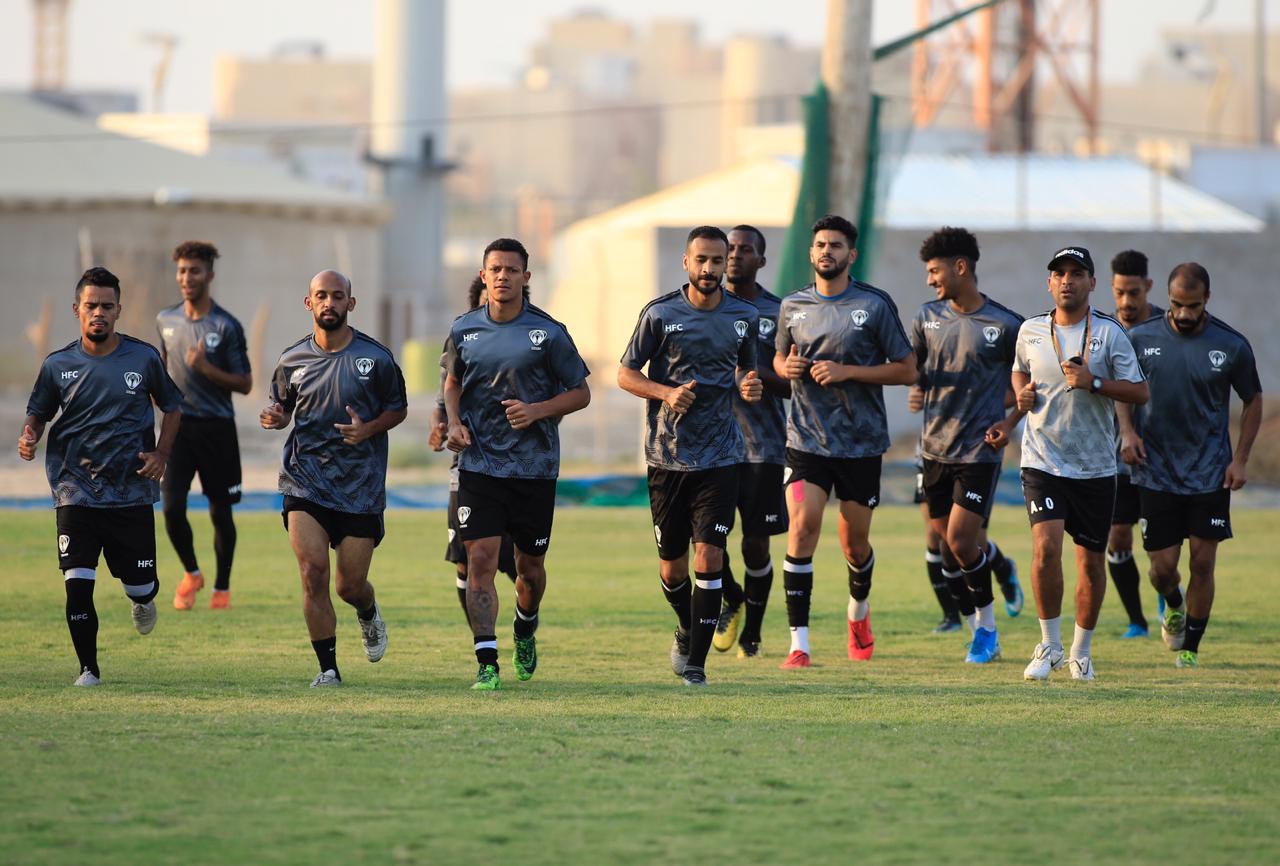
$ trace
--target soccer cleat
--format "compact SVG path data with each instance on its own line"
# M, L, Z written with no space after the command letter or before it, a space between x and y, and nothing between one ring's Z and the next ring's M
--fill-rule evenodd
M367 659L372 663L376 663L384 656L387 645L387 630L376 601L375 600L373 617L369 621L356 617L362 633L362 640Z
M732 648L737 639L740 625L745 613L745 604L741 604L732 607L723 602L712 642L715 649L720 652L725 652Z
M707 681L704 669L692 666L687 666L682 676L683 685L691 687L707 687Z
M1147 627L1137 623L1130 623L1125 631L1121 636L1122 639L1127 639L1144 638L1148 636L1149 632Z
M931 633L936 635L947 634L961 630L963 625L959 618L944 617L932 630Z
M142 604L132 603L132 616L133 622L139 634L147 635L154 629L157 619L157 609L153 598L152 600Z
M676 676L683 676L690 654L690 637L688 632L676 627L670 653L671 669Z
M1176 668L1194 668L1198 667L1198 655L1196 651L1186 650L1185 649L1178 652L1175 663ZM96 684L96 678L93 683Z
M1158 606L1158 614L1161 619L1163 619L1164 613L1166 607L1166 603L1164 597L1157 594Z
M515 636L512 662L516 671L517 679L521 681L527 681L533 677L538 661L535 635L525 637Z
M811 663L809 654L800 650L793 650L779 667L784 670L791 670L806 669L811 667Z
M1001 653L997 631L978 627L965 658L965 663L980 664L985 664L999 659Z
M867 617L859 621L848 620L848 657L852 660L865 661L871 659L874 649L874 639L871 629L869 611Z
M1048 679L1051 671L1061 670L1068 662L1062 648L1054 648L1046 643L1041 643L1036 646L1032 659L1024 670L1024 680L1030 680L1043 681Z
M1184 613L1171 607L1166 607L1162 623L1161 634L1163 641L1170 650L1175 652L1182 649L1185 638L1185 627L1186 623Z
M1094 671L1091 661L1091 657L1087 656L1081 658L1071 658L1068 663L1072 680L1091 681L1095 680Z
M74 681L73 685L79 687L88 687L100 685L101 680L96 676L86 667L82 671L78 678Z
M311 688L336 687L341 685L341 680L336 671L332 670L326 670L317 675L311 684Z
M1007 581L1001 585L1001 590L1004 597L1006 614L1012 618L1018 616L1023 609L1025 600L1023 590L1017 577L1016 564L1012 559L1007 559L1011 567L1011 573Z
M230 595L229 590L219 590L215 589L212 594L210 604L210 609L215 610L224 610L230 608Z
M761 658L761 645L760 641L751 641L743 640L739 642L738 654L738 658L745 659Z
M176 610L191 610L194 605L196 595L203 586L204 582L202 575L184 572L184 576L175 591L173 605Z
M474 691L495 691L500 689L500 684L498 668L494 665L490 664L480 664L478 671L476 681L470 688Z

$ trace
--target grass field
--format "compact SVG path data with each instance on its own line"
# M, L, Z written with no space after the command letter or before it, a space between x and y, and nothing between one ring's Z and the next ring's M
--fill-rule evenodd
M3 518L4 602L0 615L0 863L296 863L493 864L630 863L1280 863L1280 583L1273 572L1280 513L1240 511L1220 561L1218 599L1197 671L1178 671L1158 638L1122 642L1123 612L1109 596L1094 646L1098 682L1075 685L1062 672L1046 685L1023 684L1020 672L1039 636L1032 605L1017 621L998 614L1006 660L983 668L964 665L962 639L927 634L938 614L923 571L918 514L904 507L879 510L872 533L878 559L873 596L876 660L857 666L843 657L845 581L838 550L828 537L817 556L813 628L815 668L798 674L776 670L788 642L779 574L765 626L766 659L752 663L712 653L708 690L685 690L667 667L672 616L660 597L647 513L635 510L561 510L552 544L537 677L521 684L511 675L509 626L499 628L505 687L496 694L471 694L474 660L443 552L442 512L392 513L372 573L391 634L387 657L374 667L362 659L353 612L340 605L339 656L345 679L342 689L311 691L315 664L301 618L296 570L276 514L243 514L231 612L210 612L205 591L190 614L168 609L178 567L166 544L161 545L161 619L152 636L136 635L118 584L102 579L97 593L103 688L71 689L77 671L64 621L52 513L8 512ZM1024 564L1030 540L1023 514L1007 507L996 513L992 534ZM198 542L208 548L208 521L196 521ZM504 587L502 623L510 622L511 592Z

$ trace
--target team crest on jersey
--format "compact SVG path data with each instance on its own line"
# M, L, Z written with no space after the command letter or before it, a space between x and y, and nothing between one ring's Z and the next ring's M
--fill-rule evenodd
M855 327L862 328L865 324L868 318L868 313L864 310L859 309L851 312L851 318Z
M748 323L744 320L736 320L734 323L734 328L737 334L740 339L745 338L748 330Z
M461 526L465 527L472 512L471 508L467 506L460 506L457 511L458 520L460 525Z
M207 349L212 350L217 348L221 341L221 335L215 332L209 332L204 335L204 343Z
M125 373L123 377L129 393L133 394L142 382L142 375L136 372L131 371Z
M995 345L1002 333L1002 329L994 326L988 326L983 328L983 333L988 345Z
M771 336L775 330L776 326L775 322L771 319L761 318L759 321L759 328L760 336L767 338Z
M58 537L58 547L61 555L66 555L69 548L70 539L68 535L60 534Z
M362 377L367 377L373 369L375 363L373 359L365 357L356 358L355 365L357 370Z
M1211 350L1208 354L1210 362L1214 370L1221 370L1227 359L1226 353L1220 350Z
M1099 352L1102 347L1102 340L1098 337L1091 337L1089 342L1091 354Z
M540 329L534 329L527 332L533 348L538 349L544 343L548 336L547 331Z

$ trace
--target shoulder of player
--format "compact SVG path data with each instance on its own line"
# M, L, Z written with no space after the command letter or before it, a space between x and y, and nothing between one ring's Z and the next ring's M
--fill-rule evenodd
M888 292L866 283L854 279L852 282L853 287L859 290L870 294L893 310L897 309L896 303Z
M529 317L552 327L563 333L568 334L568 330L565 325L540 308L532 304L526 304L524 314Z
M939 315L944 309L947 303L945 300L938 299L938 300L927 301L921 304L916 314L916 318L921 318Z
M778 306L783 302L783 298L760 286L759 289L758 300L762 300L768 302L774 307Z
M682 289L678 289L655 298L644 305L640 311L639 318L642 318L652 311L656 312L661 310L664 307L673 304L682 303L680 297Z
M49 353L42 362L42 366L46 365L55 364L62 360L64 356L68 355L76 350L80 342L79 338L73 340L64 346Z
M310 333L285 348L280 355L279 363L284 364L290 356L308 349L313 335Z
M116 332L121 339L121 348L125 348L153 356L157 361L162 363L161 353L155 346L148 342L119 332Z
M242 325L238 318L215 302L212 303L209 316L216 319L224 325L238 331L243 331Z
M1143 321L1136 324L1131 328L1126 330L1131 341L1138 339L1147 338L1158 336L1164 331L1163 314L1159 314L1151 317Z
M353 334L352 345L359 343L376 353L380 353L394 362L394 354L391 349L358 329L352 328Z
M813 302L816 298L816 289L815 285L811 283L794 291L781 299L780 306L783 308L794 306L798 304Z
M1024 321L1024 317L1015 311L1002 304L989 296L985 296L987 305L994 310L1006 316L1020 324Z
M722 293L724 301L718 310L726 315L741 316L739 315L759 316L759 310L755 304L726 291Z
M1054 311L1053 309L1024 318L1019 326L1019 333L1036 330L1047 330L1049 326Z
M1251 348L1251 344L1246 336L1214 316L1210 315L1205 329L1214 328L1233 337L1247 346Z
M159 322L167 318L170 318L176 315L183 315L183 303L180 302L175 304L165 307L158 311L156 315L156 321Z

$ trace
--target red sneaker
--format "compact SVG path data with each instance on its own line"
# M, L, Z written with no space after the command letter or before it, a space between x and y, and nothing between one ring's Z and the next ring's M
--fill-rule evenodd
M229 597L230 595L229 590L219 590L215 589L212 594L210 608L214 610L224 610L229 608L230 604Z
M867 617L860 621L848 620L848 657L852 660L866 661L871 659L874 649L874 639L870 624L869 612Z
M786 660L780 665L780 669L789 670L808 669L811 665L809 654L799 650L795 650L790 652Z
M184 572L184 576L177 588L174 596L173 605L176 610L191 610L194 605L196 595L205 583L201 575Z

